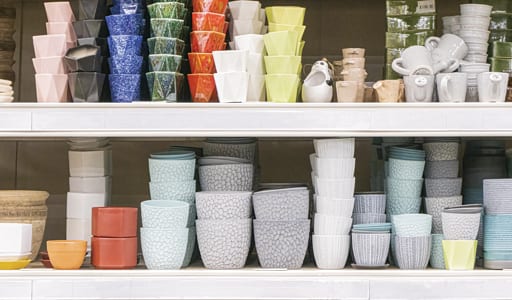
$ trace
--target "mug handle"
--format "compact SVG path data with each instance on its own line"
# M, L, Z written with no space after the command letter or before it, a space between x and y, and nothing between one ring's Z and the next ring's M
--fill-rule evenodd
M431 51L438 47L440 42L440 38L438 37L433 36L428 38L427 39L425 43L425 47L430 51Z
M447 68L444 70L449 73L456 71L459 67L460 65L460 60L454 58L452 59L451 59L449 64Z
M414 94L416 101L423 102L426 100L427 94L426 88L425 88L428 82L425 80L423 80L421 79L425 77L420 77L415 79L415 86L419 87L419 89L415 89L415 93Z
M441 83L440 93L441 98L445 100L445 101L442 102L447 102L452 101L452 98L449 92L449 88L448 83L449 85L450 77L448 76L446 76L442 78Z
M392 61L392 68L393 70L401 75L405 76L409 75L410 72L407 70L402 66L403 60L402 58L398 58Z

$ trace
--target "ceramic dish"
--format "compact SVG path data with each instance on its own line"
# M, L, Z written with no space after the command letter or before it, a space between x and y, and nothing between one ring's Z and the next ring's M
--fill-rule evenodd
M31 261L30 259L22 259L24 260L10 261L0 261L0 270L16 270L25 268Z

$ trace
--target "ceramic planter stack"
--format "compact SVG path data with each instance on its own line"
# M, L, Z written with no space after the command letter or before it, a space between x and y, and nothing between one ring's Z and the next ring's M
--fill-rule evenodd
M337 96L338 102L363 102L364 98L365 81L367 76L367 73L365 69L365 49L359 48L347 48L343 50L343 58L342 63L343 69L341 73L343 80L336 83Z
M163 53L161 54L149 54L149 60L150 72L146 73L149 88L152 101L158 101L177 102L178 99L182 99L182 91L184 83L184 75L180 73L182 61L182 53L174 53L175 47L168 47L174 54ZM156 42L176 44L183 35L185 20L188 10L184 3L178 2L156 2L147 6L150 18L151 30L151 38Z
M15 24L16 20L16 8L12 7L8 7L2 6L0 9L1 13L0 14L0 79L14 81L15 74L12 69L12 65L15 63L14 58L14 53L16 46L13 36L15 32L16 26ZM11 102L6 100L0 102Z
M3 79L0 79L0 103L11 102L14 100L14 93L12 85L12 81Z
M445 265L446 269L451 270L472 270L475 265L478 241L477 240L478 233L481 226L483 209L482 205L463 205L453 207L445 208L442 213L442 224L444 240L442 241Z
M69 2L46 2L44 4L48 21L46 24L48 35L34 36L33 41L35 53L35 58L33 62L36 73L35 77L38 102L68 102L68 73L67 68L64 64L64 56L67 50L76 46L76 36L72 24L75 19Z
M432 241L431 233L432 227L432 216L425 214L403 214L392 216L392 236L391 247L395 263L401 269L426 269L430 258Z
M310 227L309 212L309 190L305 187L273 189L260 191L253 194L253 203L255 215L254 226L254 231L256 250L261 267L268 268L298 269L302 266L308 247Z
M354 139L339 140L314 140L315 153L310 156L312 168L312 180L315 184L314 209L315 207L313 245L314 255L317 266L322 269L340 269L345 267L350 247L350 230L352 223L352 216L354 205L354 195L355 179L354 175L356 159L354 157Z
M141 75L143 68L143 56L142 47L145 22L142 12L143 2L134 0L135 4L128 4L121 1L114 1L114 5L111 9L112 15L106 17L106 21L108 29L110 35L107 40L110 53L110 72L109 79L112 102L129 102L136 101L141 99Z
M392 61L400 57L404 49L414 45L424 45L427 38L435 34L436 26L436 6L434 0L420 1L416 0L406 1L398 1L388 0L386 3L386 19L387 23L386 42L386 57L384 75L384 79L397 79L401 77L394 72L391 66Z
M67 195L67 205L66 238L69 240L84 240L88 242L89 249L91 245L91 222L92 218L91 211L92 207L102 207L107 206L110 201L111 193L112 157L112 152L108 139L80 138L70 139L70 151L68 151L70 173L69 184L70 191Z
M387 267L386 261L389 253L391 236L391 223L375 222L374 220L375 216L380 216L384 215L385 220L386 195L382 193L373 193L358 193L355 195L354 218L367 219L365 223L355 224L352 228L352 251L355 263L352 266L356 268L380 268Z
M178 269L190 264L196 240L196 232L195 223L196 213L195 202L196 182L194 178L196 166L196 155L194 151L172 150L167 152L151 154L149 160L150 186L150 196L152 200L141 202L142 225L141 232L141 244L145 263L148 269Z
M484 243L483 247L484 253L484 267L492 269L510 269L512 264L512 259L509 254L512 249L512 208L511 189L512 179L488 179L484 181L484 204L485 208L484 225L485 234L484 235Z
M414 214L419 213L421 205L421 195L423 184L423 175L425 163L425 151L418 149L414 146L408 147L400 147L394 146L389 149L388 157L388 161L386 165L386 195L387 193L386 210L388 220L392 220L390 216L405 214Z
M487 63L487 48L488 48L490 17L492 6L481 4L460 4L460 27L458 34L466 43L469 49L468 54L463 60L474 63Z
M92 246L91 261L94 267L100 269L129 269L135 267L137 263L137 228L138 209L127 207L96 207L92 209L92 237L91 242Z
M0 233L3 237L4 241L0 247L0 262L5 263L22 264L22 268L29 264L31 262L32 248L32 224L12 223L6 223L0 222ZM37 256L37 252L36 254L33 256Z
M212 52L226 49L226 34L228 27L226 23L225 14L228 0L213 0L199 1L193 1L192 26L192 31L190 35L191 51L188 56L191 74L187 75L192 102L218 102L218 99L215 80L213 75L216 71Z
M299 91L300 75L302 68L302 53L305 43L302 39L306 27L303 25L306 9L302 7L286 6L273 6L265 9L269 26L269 33L264 35L264 40L267 56L264 58L267 75L265 77L265 82L268 102L277 102L292 103L297 101Z
M247 102L250 74L248 71L249 51L245 50L228 50L224 51L213 51L212 55L214 59L216 72L214 76L219 102L224 103L228 103ZM262 62L260 62L260 66L262 66Z
M79 3L79 20L72 23L77 37L77 43L80 48L66 55L69 71L69 87L74 102L96 102L109 100L108 84L106 80L108 53L107 37L108 33L107 27L104 18L107 11L107 7L106 0L96 0L92 1L82 0ZM85 54L79 53L80 52L85 52Z

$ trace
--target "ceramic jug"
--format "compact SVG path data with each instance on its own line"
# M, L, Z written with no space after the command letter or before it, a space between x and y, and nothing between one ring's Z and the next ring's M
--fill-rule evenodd
M315 62L312 67L310 72L304 81L302 92L302 96L303 102L331 102L333 97L333 90L332 69L326 59L322 59L322 60Z

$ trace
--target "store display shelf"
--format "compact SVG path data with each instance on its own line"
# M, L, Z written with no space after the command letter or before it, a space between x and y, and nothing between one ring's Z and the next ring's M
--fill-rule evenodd
M190 267L184 270L168 271L154 271L141 269L131 270L99 270L85 269L74 271L62 271L38 268L31 268L18 271L0 271L0 299L67 299L184 299L252 299L249 295L258 295L258 299L493 299L512 299L512 293L509 288L512 283L512 271L476 270L472 271L414 270L409 271L396 269L378 270L320 270L309 266L299 270L265 270L253 267L237 270L227 270L223 271L207 270L201 267Z
M100 136L113 137L201 137L224 136L287 137L372 136L498 136L507 137L512 136L512 103L343 103L313 104L299 103L289 104L267 103L226 104L180 103L161 103L139 102L126 104L114 103L22 103L0 104L0 137L31 137L35 138Z

